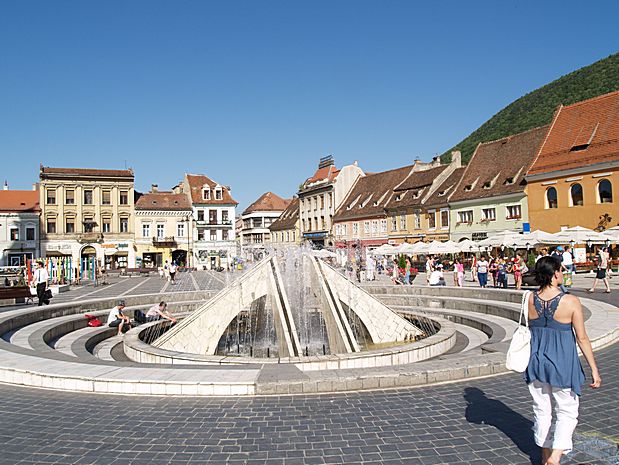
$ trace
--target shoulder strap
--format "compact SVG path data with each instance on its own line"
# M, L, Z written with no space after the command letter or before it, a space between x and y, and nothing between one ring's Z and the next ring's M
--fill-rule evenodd
M521 309L519 320L519 325L523 324L522 323L523 316L524 314L525 325L527 328L529 323L528 312L528 304L530 293L532 291L525 291L523 294L522 298Z

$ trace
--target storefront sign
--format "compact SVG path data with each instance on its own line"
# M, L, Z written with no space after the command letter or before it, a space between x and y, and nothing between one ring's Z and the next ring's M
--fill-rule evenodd
M128 244L126 243L119 243L118 245L117 243L117 248L121 249L124 248L128 248Z
M303 236L307 238L323 238L327 236L327 233L325 232L318 232L314 233L304 233Z
M473 232L472 235L472 240L475 241L480 241L488 238L487 232Z

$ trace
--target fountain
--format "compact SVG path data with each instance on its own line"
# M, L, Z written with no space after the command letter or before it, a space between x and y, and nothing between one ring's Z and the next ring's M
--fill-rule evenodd
M193 354L282 359L338 354L351 354L374 348L412 341L421 336L422 331L412 323L403 318L303 247L280 253L272 253L151 344L159 349Z

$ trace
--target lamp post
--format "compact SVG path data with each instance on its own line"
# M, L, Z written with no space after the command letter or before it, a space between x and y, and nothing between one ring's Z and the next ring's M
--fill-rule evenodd
M192 217L191 214L186 214L188 215L183 218L182 222L187 225L187 229L186 233L187 237L187 247L186 264L186 268L189 269L190 265L190 259L191 255L190 250L190 236L192 232L191 227L191 221Z

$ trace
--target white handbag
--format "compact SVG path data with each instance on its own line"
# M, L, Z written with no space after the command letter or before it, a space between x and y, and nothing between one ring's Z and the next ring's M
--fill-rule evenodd
M531 348L531 336L528 319L528 304L530 291L525 291L522 297L522 301L518 327L514 333L510 343L506 358L506 365L507 369L513 371L521 373L525 371L529 363ZM523 314L524 316L525 326L522 325Z

